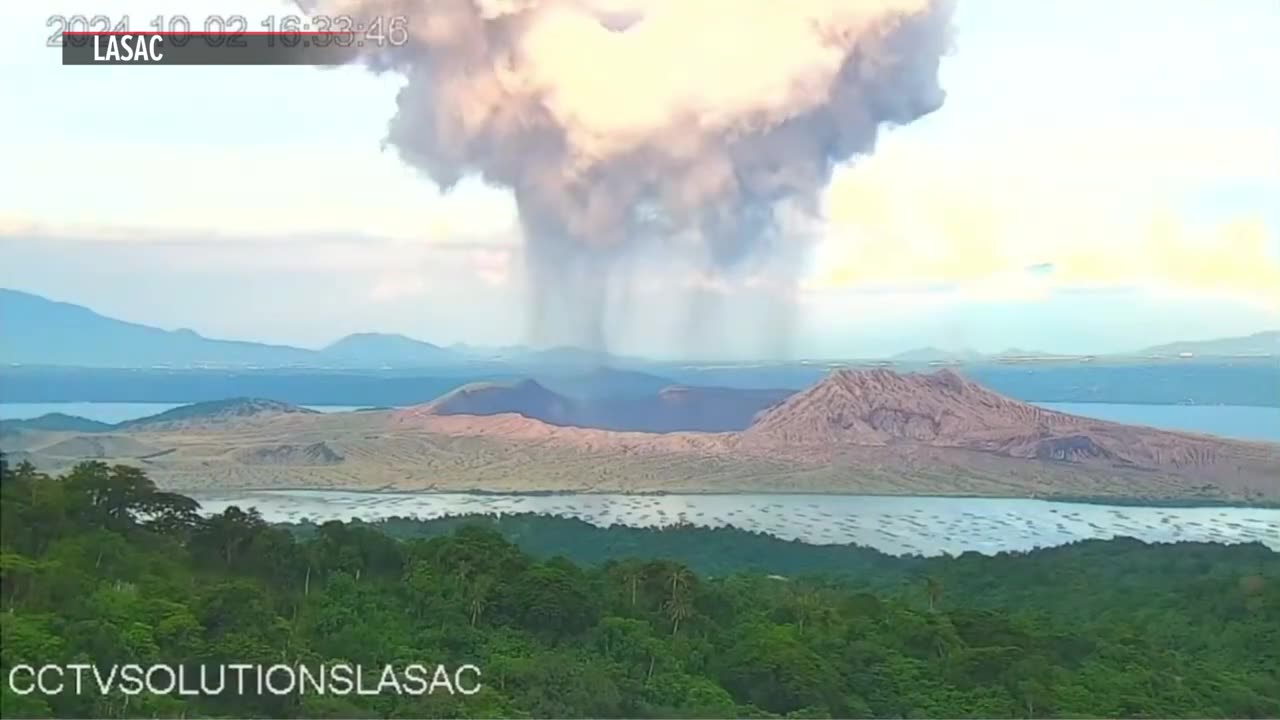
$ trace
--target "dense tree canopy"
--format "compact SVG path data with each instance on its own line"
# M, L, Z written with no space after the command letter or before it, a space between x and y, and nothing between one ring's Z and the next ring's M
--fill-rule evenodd
M159 491L138 469L88 462L55 479L25 464L0 470L0 671L26 663L163 663L193 667L215 663L356 663L369 668L413 662L479 666L484 688L474 695L374 696L259 695L203 697L103 694L20 695L0 688L4 716L653 717L1051 717L1280 717L1280 556L1260 545L1148 545L1133 540L1093 541L1031 553L950 558L893 558L862 548L818 548L734 531L597 529L569 520L524 517L493 521L331 523L290 528L269 525L252 509L233 508L204 518L189 498Z

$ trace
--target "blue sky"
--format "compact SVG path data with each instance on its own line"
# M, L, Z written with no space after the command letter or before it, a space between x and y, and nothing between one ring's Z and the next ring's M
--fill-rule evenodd
M1240 334L1280 327L1280 96L1267 84L1280 62L1280 9L1273 0L1150 2L1135 0L960 0L955 51L942 68L949 100L936 114L888 135L876 155L838 173L825 199L826 224L793 303L796 355L876 355L924 345L991 350L1014 346L1052 351L1107 352L1173 340ZM90 306L106 314L170 328L191 327L207 335L319 345L354 330L398 332L438 342L509 343L522 341L525 302L513 203L507 193L468 181L446 197L380 147L400 80L348 68L63 68L45 41L49 14L129 14L139 29L155 14L241 13L255 21L291 8L260 2L99 2L12 4L1 11L3 65L24 70L0 75L5 131L0 137L0 284ZM723 353L751 355L753 346L732 341L752 324L751 312L725 316ZM639 330L616 338L620 349L678 353L668 340Z

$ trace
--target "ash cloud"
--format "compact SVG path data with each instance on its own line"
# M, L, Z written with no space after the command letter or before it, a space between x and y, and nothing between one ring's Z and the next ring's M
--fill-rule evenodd
M771 276L796 279L795 245L809 241L789 236L779 212L817 214L819 196L836 165L872 151L882 126L907 124L940 107L945 96L937 81L940 59L949 48L953 0L335 0L315 0L303 8L318 13L409 18L409 43L362 58L374 69L399 71L406 79L387 138L403 158L446 190L468 174L514 191L525 241L533 341L603 349L621 313L644 312L627 294L635 257L669 259L672 268L695 268L714 277L772 263ZM728 295L715 303L692 301L686 326L699 334L735 301ZM774 317L767 324L782 334L791 323Z

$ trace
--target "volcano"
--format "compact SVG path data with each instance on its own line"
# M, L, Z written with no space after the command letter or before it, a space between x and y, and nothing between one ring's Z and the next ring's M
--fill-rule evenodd
M864 371L840 370L760 415L743 435L746 441L808 445L883 445L906 441L942 445L981 445L1033 434L1053 433L1080 426L1084 419L1043 409L1002 396L970 381L948 369L932 374L900 374L884 369Z
M1010 457L1058 463L1152 470L1182 470L1213 466L1243 453L1239 460L1247 464L1254 453L1242 449L1255 446L1196 434L1171 432L1091 419L1045 409L998 394L947 369L932 374L900 373L880 369L865 371L840 370L762 414L739 438L744 450L756 446L768 452L809 453L824 459L846 446L881 446L905 449L915 446L972 450ZM1272 472L1280 483L1280 470Z
M1280 446L1100 421L1047 410L998 394L949 370L920 374L875 370L839 370L798 394L744 398L702 388L671 387L636 406L634 397L621 407L636 413L625 421L632 429L646 421L661 426L735 424L749 411L755 419L728 431L649 432L574 425L585 409L534 381L466 386L425 405L397 410L318 414L280 411L222 418L220 422L143 424L113 429L113 434L156 450L140 458L158 482L171 487L305 487L443 490L606 492L778 492L1000 496L1004 497L1113 498L1186 502L1280 502ZM134 461L138 454L75 441L96 435L21 432L6 440L9 449L53 468L71 463L81 447L96 458Z
M577 413L573 401L550 390L534 380L525 379L509 384L484 382L465 385L429 403L420 409L423 414L489 416L503 414L514 414L556 425L571 424Z
M412 415L465 415L478 416L515 415L553 425L623 432L669 433L676 432L726 432L746 429L758 413L792 394L790 390L748 389L669 385L652 392L638 392L602 397L573 397L553 391L531 378L512 383L475 383L461 387L425 405L409 409Z

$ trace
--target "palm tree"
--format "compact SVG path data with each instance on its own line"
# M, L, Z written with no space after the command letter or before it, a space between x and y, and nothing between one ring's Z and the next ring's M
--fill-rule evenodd
M687 619L693 615L693 608L689 598L686 593L680 593L667 600L664 605L667 614L673 623L672 635L677 634L681 621Z
M633 608L637 605L638 587L645 575L643 567L636 563L628 563L623 568L621 572L621 579L625 585L629 588L630 594L630 603Z
M490 582L486 577L478 577L469 584L467 594L469 595L468 608L470 615L470 625L475 627L483 612L489 605L488 593Z
M943 589L942 583L936 577L928 576L925 582L930 612L934 610L942 595Z
M812 589L802 589L795 592L792 599L793 610L797 620L797 628L802 634L808 621L816 620L822 613L824 609L823 597L819 591Z
M692 572L685 566L676 564L671 566L666 579L671 591L671 597L673 600L683 591L688 589L693 583L695 578Z
M470 561L463 559L456 563L454 570L455 574L460 581L465 582L474 574L475 569Z

